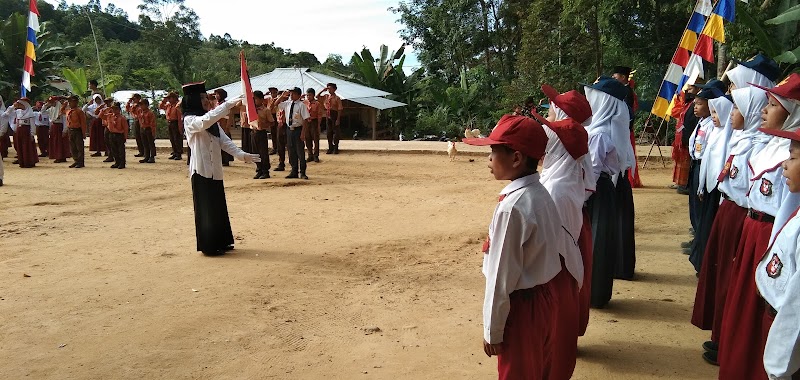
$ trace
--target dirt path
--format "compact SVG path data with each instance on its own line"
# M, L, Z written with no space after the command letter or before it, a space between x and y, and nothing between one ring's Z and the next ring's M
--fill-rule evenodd
M487 358L481 350L481 310L483 282L479 250L502 182L491 180L483 157L470 164L466 156L451 164L443 155L341 154L309 167L310 182L251 180L253 169L239 162L225 172L227 197L237 249L224 257L208 258L194 251L194 227L189 183L185 164L162 159L155 165L130 164L128 170L109 170L95 158L87 158L87 169L73 170L47 163L32 169L19 169L6 160L6 184L0 191L0 379L43 378L74 379L258 379L489 379L496 375L496 360ZM709 336L689 324L696 281L692 268L677 246L687 238L686 198L666 188L672 171L656 169L642 171L647 188L635 191L638 260L636 281L615 283L614 297L607 310L593 311L587 336L581 339L575 379L715 379L717 369L702 362L700 345Z

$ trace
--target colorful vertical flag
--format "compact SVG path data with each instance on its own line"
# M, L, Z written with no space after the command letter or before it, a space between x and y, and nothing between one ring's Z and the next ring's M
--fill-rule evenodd
M25 97L30 90L31 92L31 77L34 76L33 62L36 61L36 54L35 50L38 46L38 44L36 36L39 31L39 12L37 6L36 0L30 0L27 30L27 37L23 70L23 74L21 86L21 96Z
M256 110L249 73L243 49L240 53L241 75L242 87L243 85L244 102L246 113L248 120L248 124L255 127L258 122L258 114Z
M653 106L652 113L662 118L668 118L674 103L674 96L680 92L686 84L694 84L697 78L702 77L704 61L714 63L714 41L725 43L724 19L732 23L735 16L735 0L718 0L712 8L711 0L698 0L692 15L663 81Z

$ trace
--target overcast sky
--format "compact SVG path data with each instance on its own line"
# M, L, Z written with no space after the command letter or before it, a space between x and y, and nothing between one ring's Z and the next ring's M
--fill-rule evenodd
M402 42L397 31L402 27L396 20L400 18L387 9L398 5L398 0L258 0L224 0L220 1L202 0L186 0L185 5L193 9L200 18L200 28L203 36L230 34L233 39L244 40L257 44L275 43L276 46L296 52L305 51L312 52L321 63L331 54L340 54L346 64L354 52L359 51L366 45L376 57L381 44L386 44L391 52L399 48ZM104 8L110 3L125 10L133 21L137 20L139 13L137 7L142 0L100 0ZM419 64L410 49L406 49L407 56L405 69ZM87 4L88 0L66 0L71 4ZM57 0L45 0L53 4L57 4Z

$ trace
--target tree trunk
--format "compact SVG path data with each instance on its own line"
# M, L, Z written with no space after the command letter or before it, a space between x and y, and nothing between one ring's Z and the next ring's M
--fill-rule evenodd
M726 70L728 65L727 48L727 44L718 44L717 57L717 78L722 78L722 77Z
M600 36L599 25L599 20L598 7L596 3L592 8L592 38L594 43L595 53L595 61L597 77L602 76L602 56Z
M484 59L486 67L487 72L491 74L492 73L490 59L490 42L491 44L488 22L488 8L485 0L479 0L480 5L481 9L483 22L484 42Z

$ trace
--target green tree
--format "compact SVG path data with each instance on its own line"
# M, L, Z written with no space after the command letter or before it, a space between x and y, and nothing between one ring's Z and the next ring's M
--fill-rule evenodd
M139 19L139 23L143 29L148 31L143 35L144 41L156 52L160 61L165 63L175 77L182 83L187 82L190 75L192 63L192 53L201 45L202 36L199 30L198 17L192 9L184 5L184 0L144 0L138 7L141 12Z

